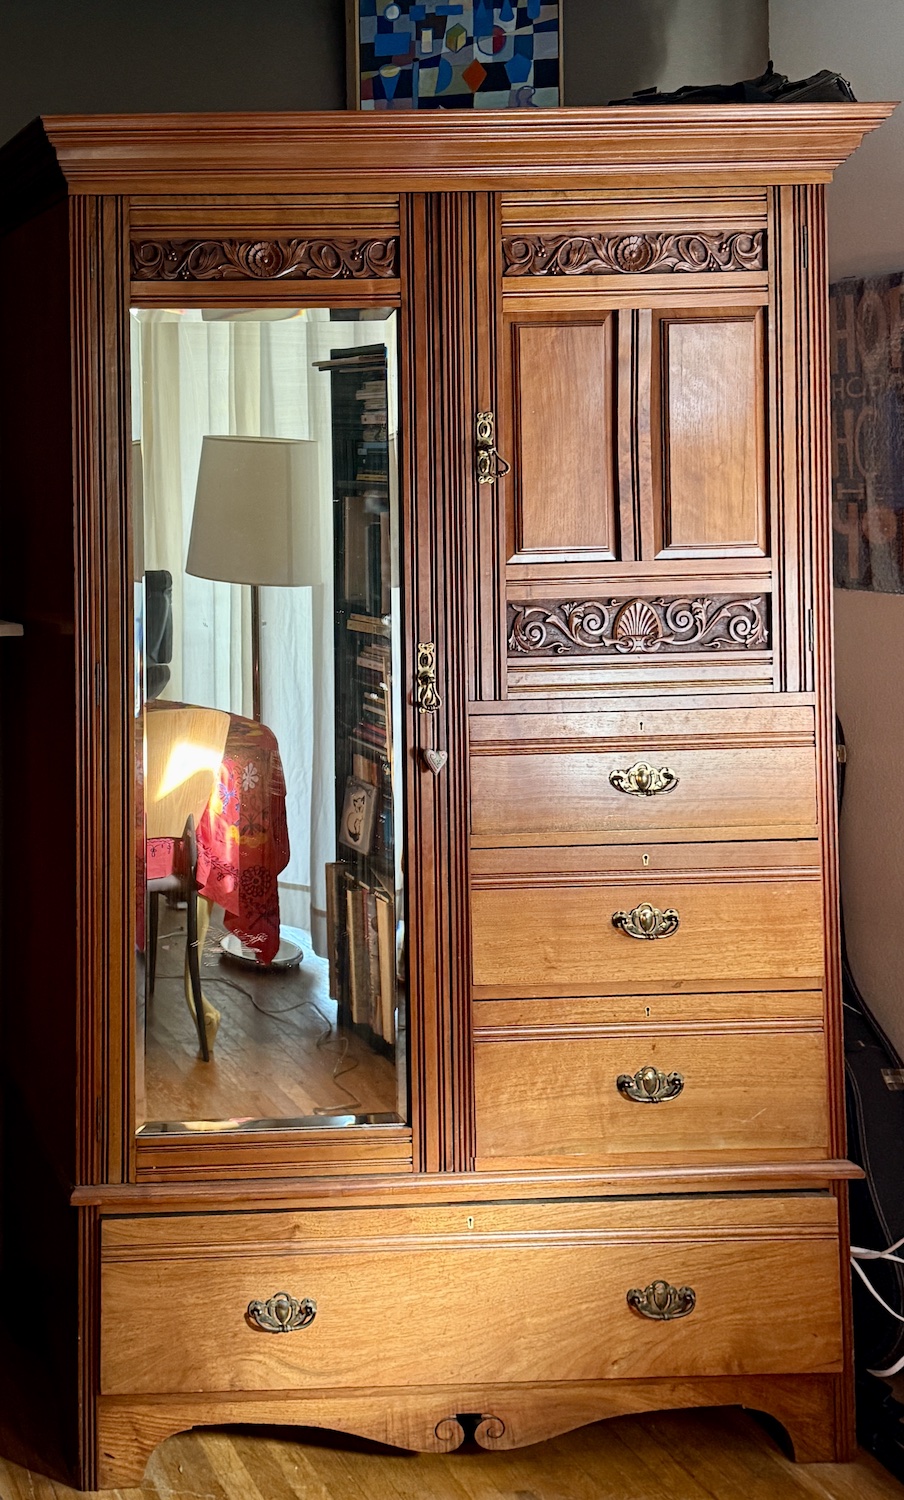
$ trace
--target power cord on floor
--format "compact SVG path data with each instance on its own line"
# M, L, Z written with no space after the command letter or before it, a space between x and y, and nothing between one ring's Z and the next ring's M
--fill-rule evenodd
M315 1042L317 1050L327 1051L334 1033L334 1024L314 1000L307 998L277 1011L271 1010L261 1005L252 992L235 981L218 974L206 973L203 982L209 987L215 985L225 986L241 994L264 1017L278 1021L302 1009L311 1009L322 1019L325 1028ZM335 1064L331 1071L331 1079L336 1088L347 1097L349 1112L362 1108L362 1101L340 1082L341 1078L359 1068L361 1060L348 1057L350 1040L347 1036L335 1036L335 1045L339 1050ZM335 1113L335 1106L313 1106L313 1115L327 1116ZM157 978L163 980L182 980L183 974L176 975L158 974ZM179 936L178 932L167 936Z

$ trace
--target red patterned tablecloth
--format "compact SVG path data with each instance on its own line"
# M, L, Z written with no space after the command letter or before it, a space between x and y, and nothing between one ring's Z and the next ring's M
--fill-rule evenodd
M286 788L277 742L269 727L232 714L217 785L197 829L199 893L225 910L225 926L265 963L271 961L278 951L280 920L277 877L287 864L290 854L285 802ZM146 841L146 879L160 878L173 871L178 840L163 838ZM156 713L180 705L157 701L146 710Z

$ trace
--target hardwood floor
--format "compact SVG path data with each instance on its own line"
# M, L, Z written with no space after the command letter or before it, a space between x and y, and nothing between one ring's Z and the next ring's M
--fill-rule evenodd
M303 963L296 968L255 974L253 968L221 958L218 946L224 930L215 913L202 956L202 985L205 995L223 1015L210 1063L200 1061L196 1034L183 994L184 912L170 911L161 903L156 992L148 1014L145 1119L152 1121L296 1119L329 1112L392 1113L398 1106L394 1063L354 1034L336 1031L336 1006L328 994L328 965L305 945Z
M449 1455L410 1455L353 1439L313 1432L199 1431L172 1437L154 1452L141 1488L105 1492L105 1500L798 1500L902 1500L904 1488L865 1453L852 1464L796 1466L782 1454L769 1434L749 1414L730 1409L719 1411L688 1411L622 1418L594 1425L540 1445L507 1453L467 1449ZM74 1500L76 1492L0 1460L0 1494L4 1500Z

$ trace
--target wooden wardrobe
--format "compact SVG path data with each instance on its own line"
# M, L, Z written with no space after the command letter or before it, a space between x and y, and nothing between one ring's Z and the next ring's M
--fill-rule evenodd
M3 1267L8 1336L2 1451L88 1488L136 1485L157 1442L190 1426L231 1423L324 1426L419 1450L519 1447L613 1414L736 1403L777 1417L802 1462L847 1457L852 1441L845 1151L839 990L830 588L824 183L891 107L857 104L445 113L54 117L35 122L2 151L0 614L25 628L3 647ZM139 853L133 643L137 562L130 418L129 308L203 325L231 310L301 310L334 364L328 336L351 318L396 320L399 590L396 810L405 883L396 1038L390 1046L403 1093L397 1114L221 1122L217 1129L154 1129L141 1122ZM376 433L380 394L350 382ZM377 510L364 469L349 484Z

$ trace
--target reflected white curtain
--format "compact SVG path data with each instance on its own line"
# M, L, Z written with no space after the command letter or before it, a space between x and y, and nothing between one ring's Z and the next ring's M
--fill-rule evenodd
M286 776L291 859L280 879L281 921L310 933L316 952L326 955L325 865L335 857L334 721L331 409L329 374L314 367L335 349L383 341L395 322L330 321L327 309L266 318L151 309L133 315L133 402L143 470L145 569L167 569L173 577L174 646L170 680L163 697L251 716L250 589L193 577L184 573L203 435L214 434L315 439L320 447L321 587L261 590L261 679L263 720L276 735ZM395 342L390 336L390 390L394 387Z

